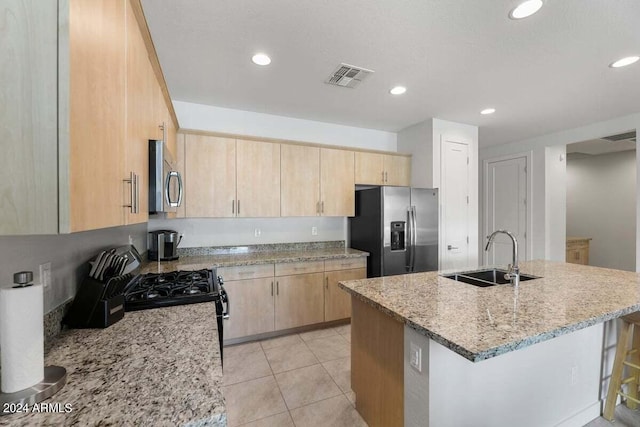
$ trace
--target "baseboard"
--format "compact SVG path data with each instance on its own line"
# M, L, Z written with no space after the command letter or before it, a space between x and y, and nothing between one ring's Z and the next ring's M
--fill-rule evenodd
M601 409L602 405L600 399L567 419L556 425L556 427L582 427L601 415Z

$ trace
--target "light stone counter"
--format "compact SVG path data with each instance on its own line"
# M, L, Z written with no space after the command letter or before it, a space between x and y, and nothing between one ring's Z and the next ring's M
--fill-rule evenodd
M521 282L517 292L510 284L481 288L441 277L438 272L432 272L341 282L339 286L366 303L384 312L469 360L476 362L515 350L640 310L640 274L581 265L538 260L520 263L521 272L542 278Z
M252 251L244 252L237 250L230 253L203 255L181 255L179 259L174 261L148 261L141 266L141 273L152 273L167 272L179 270L193 270L217 267L240 266L274 263L288 263L293 262L366 257L369 253L353 249L341 247L342 248L331 248L285 251L281 250L275 251Z
M67 382L63 389L44 403L71 405L71 413L18 413L0 417L0 426L82 426L103 425L136 426L142 425L165 426L187 425L192 426L226 426L226 414L224 400L221 393L222 371L214 303L201 303L125 313L124 319L106 329L75 329L63 331L60 336L51 342L46 350L45 364L62 366L68 370Z

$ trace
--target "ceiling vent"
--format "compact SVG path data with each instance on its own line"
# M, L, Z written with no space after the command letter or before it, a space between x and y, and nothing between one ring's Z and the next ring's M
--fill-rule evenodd
M375 71L342 63L325 81L325 83L343 87L354 88L362 82L366 77Z
M616 142L625 141L629 140L633 142L636 142L636 132L634 131L630 131L632 132L628 132L620 134L605 137L601 138L601 139L612 142Z

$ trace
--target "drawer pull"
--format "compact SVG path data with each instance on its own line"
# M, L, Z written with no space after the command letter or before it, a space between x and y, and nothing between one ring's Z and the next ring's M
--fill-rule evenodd
M276 281L276 295L279 295L279 283L280 282Z
M275 295L274 294L274 283L272 280L271 285L271 296Z

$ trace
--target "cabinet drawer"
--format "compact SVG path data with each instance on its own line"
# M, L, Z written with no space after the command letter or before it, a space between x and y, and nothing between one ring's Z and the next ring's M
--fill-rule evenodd
M366 268L366 258L362 257L363 258L356 258L334 259L325 261L325 271L330 271L351 269Z
M283 276L300 274L320 272L324 272L324 261L304 261L306 262L281 263L275 264L275 276Z
M274 273L274 264L262 264L258 265L242 266L224 267L217 268L217 273L226 281L273 277Z

